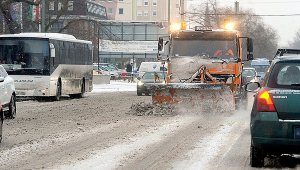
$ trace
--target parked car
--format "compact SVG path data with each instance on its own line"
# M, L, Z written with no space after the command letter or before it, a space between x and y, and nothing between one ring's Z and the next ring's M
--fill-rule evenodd
M151 93L151 89L150 88L151 84L156 83L165 83L167 73L165 72L145 72L143 76L140 78L138 78L137 87L137 95L140 96L143 94L148 95L152 94Z
M99 64L98 66L98 63L93 63L93 67L96 72L99 70L99 73L102 74L107 75L111 75L111 79L120 79L121 72L122 71L118 69L115 65L108 63L99 63ZM99 66L99 68L97 67Z
M300 97L300 56L292 56L278 57L273 60L263 82L264 87L259 87L260 83L251 83L246 85L246 89L249 91L253 91L258 87L251 113L250 129L251 131L251 143L250 162L252 167L260 167L264 165L264 158L269 155L275 156L279 156L282 154L300 154L300 109L299 105Z
M2 65L0 65L0 100L4 114L5 118L11 119L15 118L16 114L16 100L15 87L13 78L12 78L8 75L6 71Z
M242 72L243 82L245 84L249 83L250 82L258 82L260 81L260 77L259 79L260 76L258 76L256 71L255 68L249 67L244 67Z

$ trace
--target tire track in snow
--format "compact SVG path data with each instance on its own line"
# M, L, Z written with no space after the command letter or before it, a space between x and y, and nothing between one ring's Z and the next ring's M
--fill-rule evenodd
M121 162L128 157L138 154L143 152L143 148L147 148L147 146L152 145L158 143L162 140L173 134L178 130L188 125L192 122L195 121L195 117L183 117L177 116L172 119L167 121L163 126L159 127L155 127L148 130L148 132L145 132L134 138L130 138L131 142L127 142L115 145L106 149L99 151L92 156L84 160L78 162L74 164L67 165L63 165L52 168L55 169L62 169L60 170L69 169L79 169L77 170L84 169L94 170L105 169L114 169L119 167L117 166L121 166Z

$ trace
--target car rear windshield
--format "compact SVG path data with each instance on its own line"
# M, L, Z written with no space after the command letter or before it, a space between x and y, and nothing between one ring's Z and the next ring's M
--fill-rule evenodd
M254 69L244 69L242 73L243 76L250 76L254 77L256 74Z
M268 81L268 87L275 88L283 88L296 89L300 89L300 61L288 61L284 62L280 62L275 64L273 69L272 70L270 75L270 79Z

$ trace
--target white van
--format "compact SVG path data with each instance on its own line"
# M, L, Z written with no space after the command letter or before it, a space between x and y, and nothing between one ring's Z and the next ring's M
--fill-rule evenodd
M141 77L143 76L145 72L155 72L155 71L159 72L163 72L163 71L167 72L168 68L168 64L167 63L163 64L161 63L163 62L142 62L139 68L139 76L137 77Z

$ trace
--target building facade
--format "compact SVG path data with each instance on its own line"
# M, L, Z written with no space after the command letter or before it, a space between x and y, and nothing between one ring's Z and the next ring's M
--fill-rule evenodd
M168 22L168 6L169 8L168 0L92 0L106 7L107 12L107 16L109 20L124 21L130 21L151 22ZM180 12L180 0L170 0L170 19L171 23L176 23L180 22L181 17ZM184 8L186 9L186 4Z
M115 20L116 13L117 11L116 12L117 8L117 5L119 0L90 0L93 1L101 5L106 8L107 16L108 20Z

